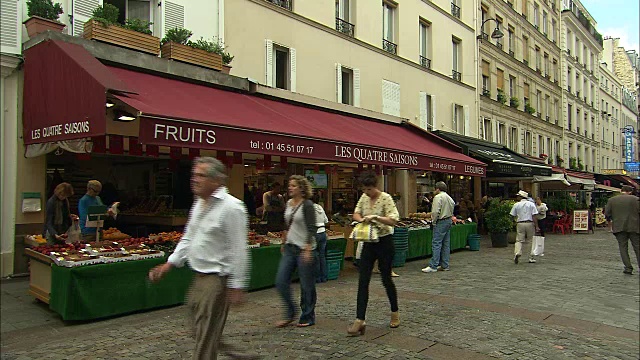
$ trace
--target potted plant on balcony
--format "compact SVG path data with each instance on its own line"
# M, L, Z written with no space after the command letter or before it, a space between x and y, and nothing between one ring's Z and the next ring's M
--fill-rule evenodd
M558 155L556 155L556 165L558 166L562 166L564 162L564 159Z
M161 57L192 64L220 71L223 69L223 56L214 52L207 51L205 44L206 41L202 39L197 42L193 42L188 39L193 35L190 30L182 28L169 29L161 41Z
M507 235L514 227L514 221L510 214L511 209L513 205L514 201L504 201L499 198L496 198L491 200L485 216L487 227L489 231L492 243L492 247L508 247L508 240Z
M577 165L577 161L575 157L570 157L569 162L569 168L572 170L578 170Z
M501 104L505 104L507 100L507 98L503 90L502 89L498 89L497 92L497 101L501 103Z
M533 115L535 112L535 108L534 108L527 102L525 102L525 107L524 109L528 114Z
M37 35L48 30L56 32L61 32L65 27L65 25L57 21L59 17L63 12L63 9L60 3L53 4L51 0L27 0L27 7L29 19L24 22L29 36L31 38Z
M84 24L84 38L103 42L155 55L159 55L160 51L160 42L159 38L153 36L149 27L153 23L139 19L128 19L123 26L118 24L119 9L111 4L105 4L98 7L93 11L92 18Z
M217 54L222 57L223 67L223 72L228 74L231 68L230 64L234 57L234 56L227 52L224 43L217 38L213 38L213 41L207 41L202 38L193 43L190 44L192 47L206 51L210 53Z
M585 170L584 169L584 165L581 160L582 159L577 159L577 169L581 171Z
M519 99L516 97L511 97L510 100L510 107L517 108L518 108L519 104Z

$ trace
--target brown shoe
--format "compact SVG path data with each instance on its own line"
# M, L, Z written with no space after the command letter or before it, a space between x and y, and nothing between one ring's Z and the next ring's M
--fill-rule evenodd
M397 310L396 312L392 312L391 315L390 327L393 328L398 328L400 325L399 313Z
M352 325L348 327L348 334L351 336L358 336L363 335L365 334L366 324L364 320L356 319Z

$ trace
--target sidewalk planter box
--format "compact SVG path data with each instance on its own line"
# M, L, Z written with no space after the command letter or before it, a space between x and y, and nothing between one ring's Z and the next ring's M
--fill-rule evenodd
M37 16L32 16L23 23L27 30L29 37L32 38L37 35L46 31L49 30L53 32L62 32L66 25L57 21L47 19Z
M189 46L173 42L168 42L161 46L161 57L191 64L219 71L223 71L222 55L212 53L199 49L193 48Z
M160 54L160 39L151 35L145 34L117 26L106 26L95 20L89 20L84 25L84 30L83 37L86 39L99 41L122 47L147 53L157 56Z

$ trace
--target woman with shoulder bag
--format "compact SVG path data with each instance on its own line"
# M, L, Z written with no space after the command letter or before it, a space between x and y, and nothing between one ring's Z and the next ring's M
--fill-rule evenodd
M393 236L394 226L399 219L399 214L392 197L388 193L380 191L377 187L378 180L376 175L371 172L366 172L360 175L360 183L362 187L363 193L358 202L354 211L353 220L359 222L374 223L378 231L378 242L364 242L360 261L357 300L357 316L355 321L348 329L348 335L363 335L365 331L365 315L368 301L370 280L375 261L378 260L383 285L386 291L391 309L391 315L390 328L397 328L400 324L396 289L392 279L392 263L395 251Z
M276 327L285 327L293 322L297 313L290 287L292 274L297 268L300 279L301 295L300 305L302 310L297 327L307 327L315 324L316 287L314 260L314 252L316 245L315 236L317 231L315 209L313 203L310 199L312 195L312 186L305 177L298 175L292 175L289 180L288 191L290 198L285 209L285 219L288 229L283 237L284 241L281 248L282 256L276 277L276 287L284 303L285 317L280 321L276 323Z
M54 194L47 200L45 211L45 217L46 217L43 235L49 244L52 244L58 242L66 242L62 235L65 234L74 221L78 219L78 216L70 213L69 197L73 196L74 192L71 184L64 182L56 186L54 190Z

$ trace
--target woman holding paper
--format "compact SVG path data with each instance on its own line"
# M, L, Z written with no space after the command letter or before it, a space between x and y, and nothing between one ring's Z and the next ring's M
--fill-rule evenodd
M43 235L49 243L64 242L63 234L67 232L73 221L79 218L75 215L70 213L69 198L74 194L72 185L68 183L64 182L56 186L53 194L47 202L45 211L46 217L45 225Z
M83 240L88 241L96 241L96 227L86 227L88 212L90 206L102 206L104 205L99 195L102 189L102 184L97 180L90 180L87 184L87 193L80 199L78 204L79 222L80 227ZM117 208L118 203L116 201L112 207L108 209L107 213L110 217L114 215L113 207Z

